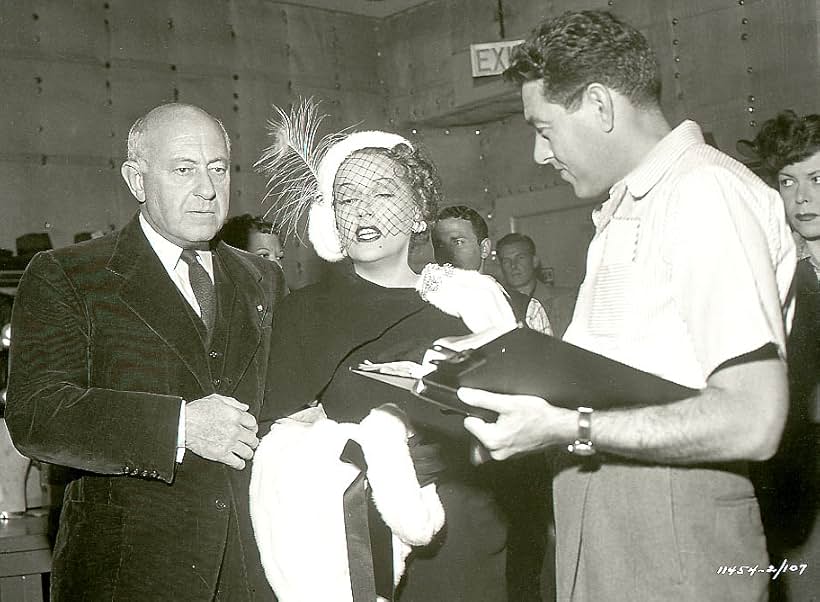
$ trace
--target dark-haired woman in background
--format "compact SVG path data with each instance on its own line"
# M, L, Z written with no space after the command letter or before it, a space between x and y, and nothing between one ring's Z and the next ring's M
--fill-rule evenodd
M263 218L246 213L227 220L219 232L218 237L229 245L249 252L264 258L276 264L275 280L277 295L275 300L276 306L288 292L282 261L284 253L278 234L274 231L273 224Z
M794 283L796 302L795 314L787 349L789 370L791 408L780 450L772 460L760 467L761 505L774 565L779 568L784 561L789 565L809 565L799 573L784 573L781 580L773 585L772 600L814 600L820 590L817 566L820 561L820 532L817 525L820 502L820 473L817 455L820 450L820 114L811 114L801 117L789 109L764 123L753 144L765 170L779 189L796 242L799 258Z

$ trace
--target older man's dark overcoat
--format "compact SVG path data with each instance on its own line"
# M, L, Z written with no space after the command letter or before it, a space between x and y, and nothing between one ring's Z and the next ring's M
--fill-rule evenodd
M264 391L274 290L272 264L219 242L213 249L218 316L211 337L173 283L134 218L123 230L102 238L35 256L21 281L14 308L10 382L6 417L14 442L23 453L39 460L82 470L67 487L54 554L52 600L253 600L273 597L261 572L247 507L250 464L241 472L187 451L182 464L175 463L180 400L191 401L216 392L248 404L257 416Z

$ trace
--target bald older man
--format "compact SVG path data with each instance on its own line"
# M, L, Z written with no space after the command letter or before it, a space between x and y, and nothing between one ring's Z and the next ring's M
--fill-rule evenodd
M139 206L139 212L122 230L98 239L35 256L19 285L13 316L14 339L6 417L15 445L32 458L79 469L79 476L67 487L54 554L51 600L242 601L273 598L261 570L248 515L248 465L258 443L256 418L264 386L275 285L273 263L213 241L229 210L230 144L222 123L198 107L170 103L153 109L131 127L122 175Z

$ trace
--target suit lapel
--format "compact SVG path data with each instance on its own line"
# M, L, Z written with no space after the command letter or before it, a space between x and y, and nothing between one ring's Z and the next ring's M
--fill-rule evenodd
M196 378L205 393L210 393L213 389L205 348L197 326L193 321L193 314L186 309L186 301L170 278L142 232L138 221L135 217L119 234L117 244L108 266L109 270L122 277L122 285L119 292L121 300L166 344L176 353L187 368Z
M261 340L261 326L271 308L271 299L267 299L260 284L263 275L249 262L244 261L224 243L218 243L215 248L213 255L217 283L216 288L218 303L218 320L215 328L212 347L221 363L212 363L213 374L221 374L221 379L224 384L221 391L226 394L232 393L256 352Z

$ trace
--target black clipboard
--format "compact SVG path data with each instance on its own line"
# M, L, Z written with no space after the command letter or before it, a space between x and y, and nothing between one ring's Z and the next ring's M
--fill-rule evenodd
M452 406L455 411L463 411L464 402L453 403L458 387L470 387L499 393L533 395L546 399L552 405L572 409L583 406L598 410L664 404L697 395L697 391L525 327L519 327L478 348L452 353L447 359L436 361L437 369L422 378L414 389L416 394L439 405ZM475 416L474 409L467 412Z
M466 416L476 416L488 422L495 422L498 413L466 404L457 397L458 387L469 387L498 393L532 395L548 400L551 405L571 409L583 406L598 410L664 404L694 396L698 391L670 381L525 327L518 327L479 347L457 352L435 345L431 348L448 355L443 359L433 361L437 368L420 379L384 374L350 368L353 372L409 391L417 398L442 411L442 425L446 424L446 430L453 432L453 418L460 420ZM412 420L417 410L421 422L434 427L436 420L429 410L412 403L408 408Z

